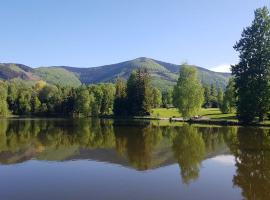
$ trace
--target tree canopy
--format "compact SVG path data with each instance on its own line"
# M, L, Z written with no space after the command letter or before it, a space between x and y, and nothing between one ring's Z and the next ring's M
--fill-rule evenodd
M267 7L263 7L255 10L255 18L250 26L243 30L241 39L234 45L235 50L239 52L240 62L236 65L232 67L232 73L235 78L235 84L237 100L236 103L238 116L239 120L245 123L249 123L254 121L257 117L261 121L263 120L265 115L270 111L270 16Z
M204 101L203 90L203 88L197 76L197 72L196 68L184 66L180 69L179 78L177 84L174 88L173 95L173 102L174 106L178 108L183 117L188 118L186 117L191 117L198 114Z

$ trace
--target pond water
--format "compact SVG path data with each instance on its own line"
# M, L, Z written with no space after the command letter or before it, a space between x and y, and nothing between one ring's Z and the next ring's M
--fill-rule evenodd
M238 199L255 199L266 200L270 199L270 129L258 128L200 126L180 124L159 125L159 122L97 120L93 119L81 120L64 120L56 119L26 120L0 120L0 200L51 200L70 199L74 200L137 199L157 200L162 199L190 199L194 200L209 199L229 200Z

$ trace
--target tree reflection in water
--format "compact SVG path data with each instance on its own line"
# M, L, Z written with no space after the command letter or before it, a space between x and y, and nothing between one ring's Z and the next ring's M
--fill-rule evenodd
M199 177L200 167L203 160L212 157L223 154L233 154L235 157L236 174L232 179L234 185L242 189L243 196L247 199L267 199L269 195L268 188L270 188L270 129L260 128L214 127L213 126L197 127L193 125L173 126L161 126L155 125L149 122L127 124L126 122L121 124L108 120L86 119L78 120L1 120L0 127L0 163L5 164L12 164L22 162L31 159L60 161L76 159L92 159L115 163L134 168L138 170L145 170L152 169L172 164L176 161L179 165L181 173L182 181L187 184L195 180Z
M201 133L198 133L198 129L188 125L185 125L179 129L179 133L176 136L173 141L172 150L173 148L174 155L181 169L181 173L182 179L184 183L188 183L193 180L197 179L199 175L200 165L205 155L205 144L202 137Z
M242 194L246 199L253 200L253 199L260 200L265 200L269 199L270 177L270 130L261 128L239 128L238 131L230 141L230 147L236 159L236 173L232 180L234 184L242 189Z

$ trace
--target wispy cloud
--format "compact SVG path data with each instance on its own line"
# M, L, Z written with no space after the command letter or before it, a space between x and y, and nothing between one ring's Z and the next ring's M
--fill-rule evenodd
M210 159L221 164L226 165L233 165L235 164L235 160L234 156L230 155L221 155L217 156Z
M232 72L230 71L231 65L232 64L220 64L222 65L218 65L210 69L211 70L217 72Z

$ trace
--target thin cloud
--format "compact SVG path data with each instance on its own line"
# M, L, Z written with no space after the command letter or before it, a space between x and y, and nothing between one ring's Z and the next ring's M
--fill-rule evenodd
M218 72L229 72L230 74L231 70L230 71L231 67L231 64L223 64L216 66L210 69L213 71Z
M211 159L212 160L221 164L226 165L233 165L235 164L235 160L234 156L230 155L219 155L221 156L217 156Z

